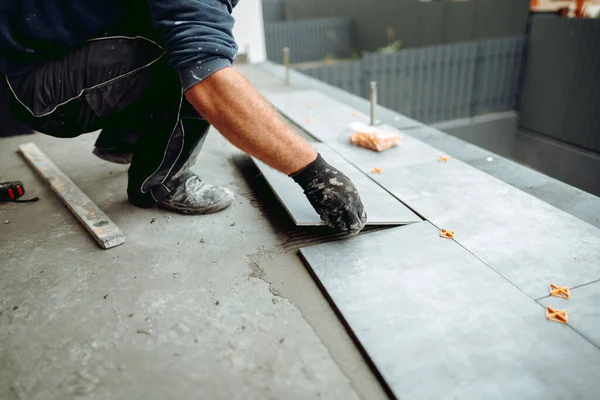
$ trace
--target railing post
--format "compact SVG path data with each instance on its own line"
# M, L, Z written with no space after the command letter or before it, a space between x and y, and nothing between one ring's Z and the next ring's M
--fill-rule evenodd
M289 69L290 59L290 50L288 47L284 47L286 48L283 48L283 62L285 70L285 84L288 85L290 84L290 73Z
M376 123L376 118L375 114L377 103L377 82L375 81L371 81L370 84L370 125L374 126Z

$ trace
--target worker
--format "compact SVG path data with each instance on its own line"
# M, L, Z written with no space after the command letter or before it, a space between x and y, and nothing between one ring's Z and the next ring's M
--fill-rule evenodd
M94 154L106 160L130 164L127 191L130 204L141 207L156 206L185 214L205 214L222 210L233 202L231 190L206 183L191 171L211 124L235 146L294 179L303 189L306 196L324 222L341 232L356 233L364 227L366 216L359 194L351 181L317 154L313 148L290 128L242 75L231 67L238 51L232 33L234 19L231 14L237 0L1 0L0 5L0 68L11 96L12 113L31 128L54 137L68 138L102 129L95 145ZM207 176L211 172L200 165L199 170Z

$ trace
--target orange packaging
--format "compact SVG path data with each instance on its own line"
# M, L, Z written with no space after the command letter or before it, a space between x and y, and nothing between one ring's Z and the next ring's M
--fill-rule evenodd
M368 149L379 152L386 150L398 144L400 137L390 128L378 127L359 122L351 123L349 127L353 132L349 137L350 141L356 145Z

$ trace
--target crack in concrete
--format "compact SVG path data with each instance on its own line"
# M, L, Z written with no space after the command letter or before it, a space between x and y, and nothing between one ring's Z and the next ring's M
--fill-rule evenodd
M250 262L249 267L250 265L251 273L250 271L249 277L255 278L259 279L264 280L265 273L259 265L255 262Z
M21 390L18 390L18 384L16 385L11 384L9 387L12 394L13 393L15 395L18 400L22 400L23 398L21 395Z
M248 275L249 279L252 278L258 279L262 281L268 285L268 289L271 294L276 297L286 300L292 304L289 299L281 295L279 291L273 287L273 284L265 278L266 274L264 270L260 266L257 262L252 261L248 264L251 271ZM303 315L302 318L306 321Z

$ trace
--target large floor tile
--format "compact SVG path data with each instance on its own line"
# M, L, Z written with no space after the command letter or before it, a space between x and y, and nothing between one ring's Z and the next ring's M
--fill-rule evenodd
M388 190L426 219L441 228L456 230L455 240L517 286L534 299L546 296L549 282L559 282L572 287L600 279L600 230L501 181L451 158L447 163L435 162L391 169L372 177Z
M600 388L600 350L567 326L545 320L544 309L455 242L438 236L438 230L427 222L362 235L351 239L302 248L301 253L310 269L335 307L395 395L402 399L538 399L595 398Z

